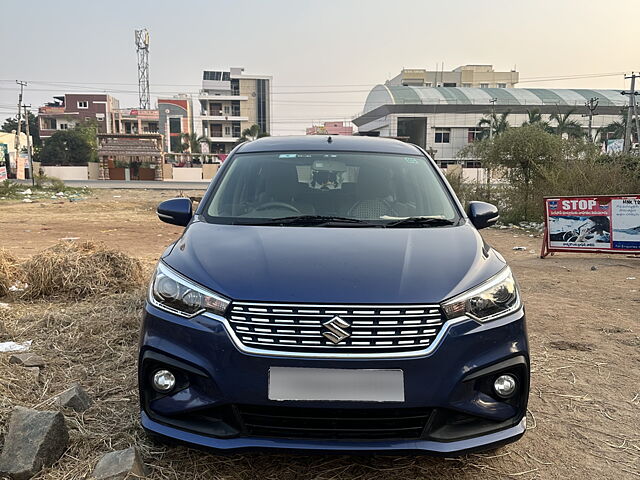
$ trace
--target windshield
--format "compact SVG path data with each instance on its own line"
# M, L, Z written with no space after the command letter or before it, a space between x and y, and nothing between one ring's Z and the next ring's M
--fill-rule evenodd
M321 219L328 225L343 223L353 226L360 224L383 226L397 225L401 219L428 220L433 226L451 224L458 220L458 214L450 196L436 173L425 157L370 153L332 152L277 153L241 154L235 155L221 182L203 210L206 221L218 223L251 224L259 225L278 224L279 219L296 220L295 225L314 224L313 219Z

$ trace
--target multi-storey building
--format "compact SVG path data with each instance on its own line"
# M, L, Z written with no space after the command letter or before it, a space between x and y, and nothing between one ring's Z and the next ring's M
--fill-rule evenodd
M158 130L164 137L164 147L166 152L177 153L183 152L179 145L184 144L184 135L193 133L193 115L191 103L191 98L187 95L178 95L172 98L164 98L158 99L158 103L159 121Z
M108 94L94 93L69 93L54 97L54 101L43 106L38 109L38 117L40 136L44 141L57 131L69 129L86 122L95 122L99 133L112 133L116 131L115 113L119 106L118 100Z
M353 135L353 127L346 122L324 122L323 125L314 125L311 127L306 129L306 135L346 135L348 136Z
M156 109L119 109L115 111L115 123L116 129L115 133L122 134L154 134L159 132L159 111Z
M230 71L212 70L203 71L202 91L194 98L194 131L198 137L204 137L208 139L209 153L217 153L224 154L229 153L236 143L244 130L255 124L259 125L261 131L267 133L271 131L271 77L260 75L246 75L243 68L230 68Z
M475 88L512 88L519 82L519 74L516 70L501 72L495 72L492 65L463 65L451 71L428 71L424 69L403 69L397 76L386 82L387 85L397 85L425 87L452 87Z

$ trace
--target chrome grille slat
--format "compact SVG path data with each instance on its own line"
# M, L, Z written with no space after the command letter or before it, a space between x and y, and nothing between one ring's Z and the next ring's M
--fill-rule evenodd
M384 315L386 319L395 317L400 318L440 318L440 313L408 314L394 314L382 312L375 312L372 314L350 314L332 313L316 314L291 312L293 313L268 312L242 311L233 309L231 313L237 315L242 315L255 317L264 316L292 317L324 318L329 319L337 315L346 319L360 319L367 316L376 315Z
M358 345L354 346L349 346L349 349L355 349L360 350L369 349L367 350L376 349L382 349L381 351L392 349L400 349L407 348L408 345L401 345L385 346L375 345L363 346ZM296 351L292 348L295 347L299 351L309 351L308 345L296 344L298 345L284 344L279 345L270 342L269 347L287 347L287 351ZM328 342L320 345L315 345L315 348L326 350L340 351L335 346ZM265 343L252 341L244 341L245 344L266 346ZM418 345L416 344L412 345L415 347L419 346L420 349L424 348L429 345L427 341Z
M310 353L314 351L347 354L362 351L380 353L417 352L428 348L437 338L446 321L438 305L377 305L305 304L234 302L227 317L230 326L243 344L274 352ZM331 342L337 338L324 337L322 333L330 333L324 324L338 317L349 326L344 327L349 336L342 335L337 344Z
M440 326L442 322L436 323L426 323L403 325L389 325L385 324L381 325L376 325L372 323L366 324L351 324L351 331L356 332L360 329L390 329L392 326L395 330L410 329L414 329L422 327L427 327L432 328ZM229 323L241 325L254 325L280 327L298 327L311 328L315 326L321 327L321 323L310 324L304 321L303 321L297 325L294 323L276 323L277 321L272 322L268 321L261 321L258 323L249 321L231 320Z

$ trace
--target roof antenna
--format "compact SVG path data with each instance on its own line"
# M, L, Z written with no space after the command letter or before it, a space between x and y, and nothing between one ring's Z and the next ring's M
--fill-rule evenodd
M328 144L329 143L332 143L332 138L330 135L327 139Z

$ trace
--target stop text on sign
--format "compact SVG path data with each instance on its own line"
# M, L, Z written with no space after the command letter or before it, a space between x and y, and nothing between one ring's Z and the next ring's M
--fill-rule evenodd
M586 199L569 199L565 200L562 200L562 206L563 210L591 210L595 208L597 202L593 199L588 200Z

